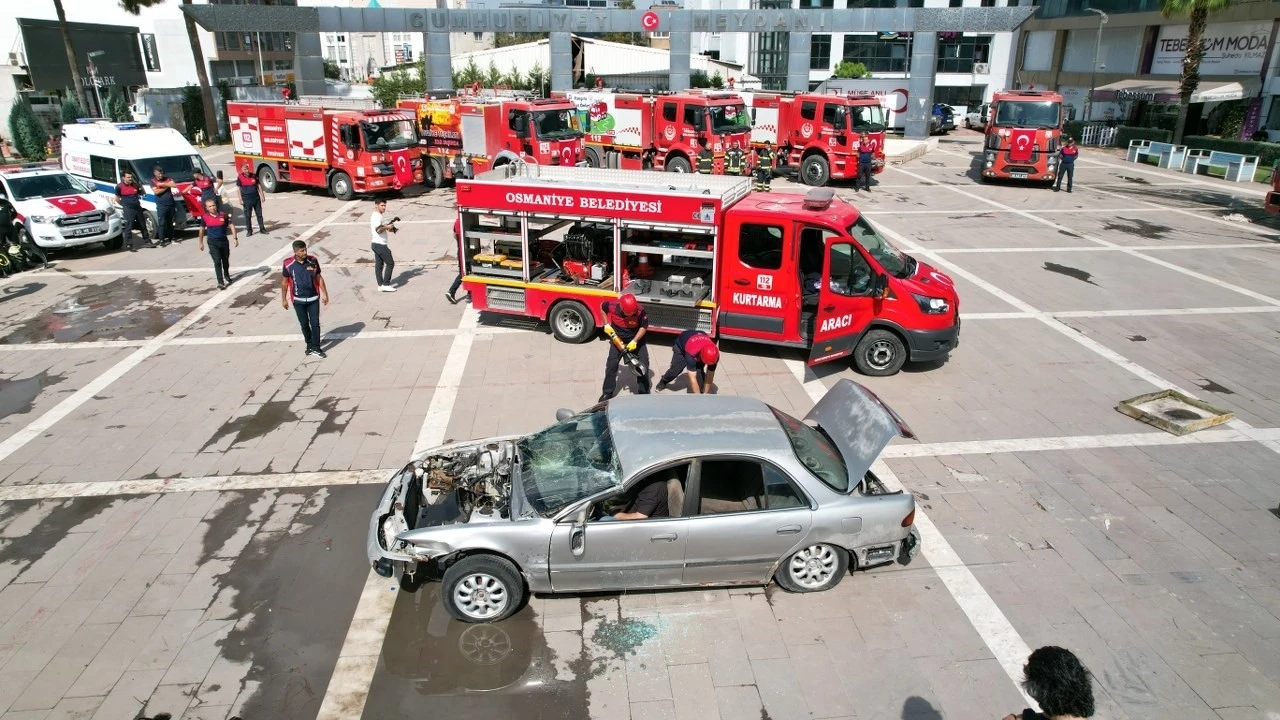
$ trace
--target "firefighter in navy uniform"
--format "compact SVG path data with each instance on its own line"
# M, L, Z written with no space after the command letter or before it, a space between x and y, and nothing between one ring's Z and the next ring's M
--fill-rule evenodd
M714 155L710 147L704 143L698 153L696 171L699 174L712 174L714 166Z
M725 152L724 174L728 176L741 176L744 165L744 156L736 141L734 141Z
M770 142L766 141L763 146L757 149L755 155L755 187L756 191L768 192L771 188L771 183L775 161L775 154Z
M874 166L874 155L875 145L871 138L864 134L859 136L859 141L856 146L858 157L858 170L854 185L855 191L860 181L864 190L869 192Z
M633 353L648 369L649 361L647 345L644 341L648 325L647 315L633 294L628 293L623 295L616 301L605 300L601 307L605 317L604 332L611 338L615 335L620 339L628 352ZM616 346L610 341L602 392L599 401L603 402L612 398L616 390L617 376L621 359L621 354ZM651 381L647 376L638 378L639 394L649 394Z

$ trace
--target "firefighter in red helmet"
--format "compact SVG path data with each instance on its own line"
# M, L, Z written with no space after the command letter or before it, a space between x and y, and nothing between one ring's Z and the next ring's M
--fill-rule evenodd
M646 371L646 376L637 378L639 394L648 394L651 389L651 382L648 376L649 356L644 338L647 333L648 321L647 314L633 294L623 294L616 302L607 300L602 303L602 311L605 317L604 332L612 339L615 335L621 341L626 350L640 360ZM617 377L622 354L611 341L609 348L602 391L599 401L603 402L613 397L616 391Z
M664 390L683 371L687 374L689 390L696 394L709 394L713 387L714 376L720 357L720 353L713 339L706 333L694 330L686 330L677 337L673 345L673 356L671 365L661 378L657 387L659 391Z

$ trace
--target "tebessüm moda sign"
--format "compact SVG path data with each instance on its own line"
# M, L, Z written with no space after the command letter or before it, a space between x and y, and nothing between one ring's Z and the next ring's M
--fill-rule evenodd
M1271 31L1271 22L1267 21L1217 24L1209 24L1204 33L1205 53L1200 66L1200 74L1204 76L1225 75L1256 75L1261 71ZM1182 61L1186 51L1187 25L1169 25L1161 27L1152 61L1151 74L1177 75L1181 73Z

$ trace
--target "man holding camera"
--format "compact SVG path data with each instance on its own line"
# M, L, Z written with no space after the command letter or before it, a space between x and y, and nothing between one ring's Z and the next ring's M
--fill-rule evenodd
M397 234L398 230L394 224L400 219L396 217L384 222L384 215L386 208L386 201L382 199L377 199L374 206L375 210L371 216L370 224L371 230L371 245L375 258L375 278L380 292L395 292L396 288L392 286L392 274L394 266L394 259L388 244L388 232Z

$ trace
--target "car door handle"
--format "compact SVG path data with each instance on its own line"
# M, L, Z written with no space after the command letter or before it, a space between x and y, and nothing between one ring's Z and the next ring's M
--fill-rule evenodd
M742 278L736 278L733 283L740 285L745 286L749 285L749 280Z
M801 525L788 525L777 528L776 533L780 535L796 534L802 531Z
M651 542L673 542L677 540L678 535L673 533L671 534L664 534L656 535L651 537Z
M821 308L825 312L834 312L836 308L835 307L834 305L828 305Z

